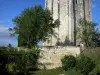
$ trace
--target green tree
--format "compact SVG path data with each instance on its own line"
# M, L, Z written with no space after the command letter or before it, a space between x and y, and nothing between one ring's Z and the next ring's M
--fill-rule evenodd
M18 16L13 19L13 21L15 24L16 25L13 29L11 28L8 30L12 30L15 32L12 34L17 34L19 35L18 40L18 46L26 46L30 47L36 45L37 45L37 44L40 40L43 41L47 40L50 36L55 35L56 35L54 31L55 28L58 27L59 27L59 22L60 24L59 20L56 20L55 23L52 17L52 15L48 9L43 9L41 5L40 5L38 6L37 6L29 8L24 9L24 11Z
M13 46L10 44L8 44L8 47L11 48Z
M98 41L100 37L99 38L99 33L97 29L96 28L97 24L83 19L80 19L78 25L77 29L77 33L78 39L79 39L84 43L86 47L95 46L96 46L98 42L96 41Z
M97 30L97 32L94 32L93 34L91 46L96 47L100 47L100 34Z

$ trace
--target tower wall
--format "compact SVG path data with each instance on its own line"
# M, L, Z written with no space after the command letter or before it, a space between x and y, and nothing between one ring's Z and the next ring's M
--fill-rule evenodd
M91 21L91 9L90 5L91 3L90 1L92 0L45 0L46 4L45 2L46 9L47 8L52 12L53 18L54 20L58 19L60 20L60 24L61 24L59 28L55 28L55 31L58 35L59 40L60 38L59 43L64 44L65 44L66 40L68 42L69 40L69 44L72 43L70 44L76 43L76 30L78 22L79 19L81 18L85 18L87 20ZM47 44L45 45L55 46L57 44L58 40L57 38L53 37L49 38L52 40Z
M60 0L60 19L59 19L61 24L59 28L59 33L60 43L65 42L65 39L68 38L69 32L69 28L68 23L69 25L69 18L68 20L69 16L69 1L67 0L61 0L63 1Z
M53 12L52 10L53 19L56 20L58 19L58 8L59 10L58 5L58 0L52 0L53 2L52 1L53 8L52 6L53 10L52 8ZM56 45L56 44L58 40L56 37L52 36L51 40L51 44L52 46ZM55 33L59 34L58 33L58 28L55 28ZM57 36L58 38L58 35Z
M91 0L85 0L85 14L86 20L91 21L92 21L91 10Z
M75 6L76 10L75 13L76 11L76 29L77 31L78 23L79 19L83 18L88 21L92 21L91 10L91 0L77 0L77 2ZM79 44L81 40L81 39L76 36L76 45L80 45Z

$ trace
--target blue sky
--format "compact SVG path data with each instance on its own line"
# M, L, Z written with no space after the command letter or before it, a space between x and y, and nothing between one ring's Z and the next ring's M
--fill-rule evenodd
M0 45L8 45L10 42L13 46L17 46L17 37L10 37L8 30L9 27L13 27L15 25L12 23L12 19L16 16L20 14L25 8L41 4L44 8L45 2L45 0L0 0ZM100 0L92 0L92 17L93 21L99 24L100 24L100 19L99 17L100 13L99 15L100 11ZM98 27L100 27L99 25Z

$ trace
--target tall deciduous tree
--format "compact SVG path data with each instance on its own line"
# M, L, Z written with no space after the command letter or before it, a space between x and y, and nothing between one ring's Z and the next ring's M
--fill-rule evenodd
M50 36L55 35L54 29L57 27L59 27L59 22L60 24L59 20L56 20L55 23L52 17L52 15L48 9L43 9L41 5L39 6L37 6L25 9L21 14L13 19L13 23L14 22L16 26L12 29L10 27L10 30L14 30L14 33L12 34L17 34L19 35L18 40L18 46L31 46L29 47L36 45L37 45L37 44L40 40L43 41L44 41L50 37Z
M77 31L78 29L77 33L78 39L80 39L84 44L85 42L85 46L88 47L93 46L97 46L97 45L99 42L100 35L97 29L96 28L97 24L83 19L80 19L78 24ZM97 41L98 41L98 42L97 43Z

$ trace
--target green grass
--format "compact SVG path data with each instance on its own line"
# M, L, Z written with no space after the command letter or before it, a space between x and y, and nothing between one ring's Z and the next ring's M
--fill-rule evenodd
M100 48L90 48L88 49L83 52L85 56L86 56L92 59L92 60L95 64L96 65L94 69L92 70L93 71L88 74L91 75L100 75Z
M64 74L64 70L61 68L57 68L55 69L46 70L42 70L31 72L34 73L30 75L55 75Z
M96 64L98 64L100 61L100 48L90 48L86 50L83 52L84 55L92 59L95 63Z

